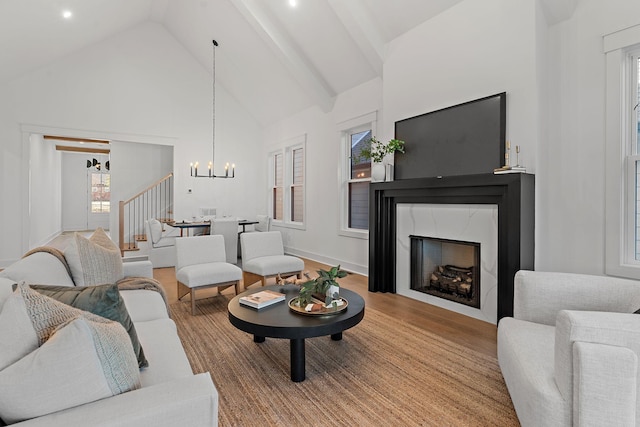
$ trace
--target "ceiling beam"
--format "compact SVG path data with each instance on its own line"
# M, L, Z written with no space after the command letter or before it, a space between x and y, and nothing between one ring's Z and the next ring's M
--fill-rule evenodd
M283 64L292 74L305 91L322 110L327 113L333 109L336 94L322 77L320 73L299 49L291 38L282 30L282 26L270 15L260 1L252 0L230 0L258 34L267 44L278 57Z
M111 142L107 140L97 139L82 138L68 137L56 136L48 135L44 135L42 139L49 140L57 140L71 142L85 143L100 144L108 144Z
M72 147L66 146L56 145L56 150L58 151L73 152L86 153L109 154L111 150L107 149L102 149L86 147Z
M382 75L385 42L376 29L377 28L365 5L359 2L340 0L327 0L330 5L369 63L377 75L381 77Z

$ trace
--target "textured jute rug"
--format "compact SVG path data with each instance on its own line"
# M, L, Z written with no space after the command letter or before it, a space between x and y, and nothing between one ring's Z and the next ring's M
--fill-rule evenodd
M191 317L189 301L171 304L172 315L194 372L209 372L219 393L219 425L225 426L519 426L508 392L495 358L468 349L370 308L366 308L363 322L344 332L342 341L333 341L328 337L306 339L306 381L294 384L290 379L289 340L269 339L259 345L253 342L252 336L237 329L229 323L227 311L228 297L223 295L198 301L198 314Z

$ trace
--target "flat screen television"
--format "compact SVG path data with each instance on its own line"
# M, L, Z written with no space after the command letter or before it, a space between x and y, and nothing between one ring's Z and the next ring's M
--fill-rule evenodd
M404 179L453 176L490 173L504 163L506 128L506 94L505 92L460 104L395 122L395 138L405 141L405 154L395 153L395 180Z

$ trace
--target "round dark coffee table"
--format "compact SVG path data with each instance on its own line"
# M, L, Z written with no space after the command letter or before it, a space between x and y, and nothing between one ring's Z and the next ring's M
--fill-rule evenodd
M273 285L249 290L240 294L232 299L228 305L228 314L230 322L237 328L254 335L254 342L259 343L265 341L265 337L290 339L290 347L291 381L300 382L305 379L305 338L330 335L332 340L342 340L342 332L358 324L364 316L365 301L356 293L340 287L340 295L348 301L348 306L342 313L320 316L310 316L293 313L288 306L289 300L299 295L299 287L292 285ZM240 304L238 298L265 289L269 289L286 294L286 300L257 310Z

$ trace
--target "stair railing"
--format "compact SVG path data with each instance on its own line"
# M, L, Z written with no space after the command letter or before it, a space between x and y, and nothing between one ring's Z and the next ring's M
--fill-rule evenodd
M119 243L121 252L124 257L124 251L138 250L137 241L146 239L145 221L155 218L162 222L169 222L173 221L173 174L170 173L137 194L127 200L119 202Z

